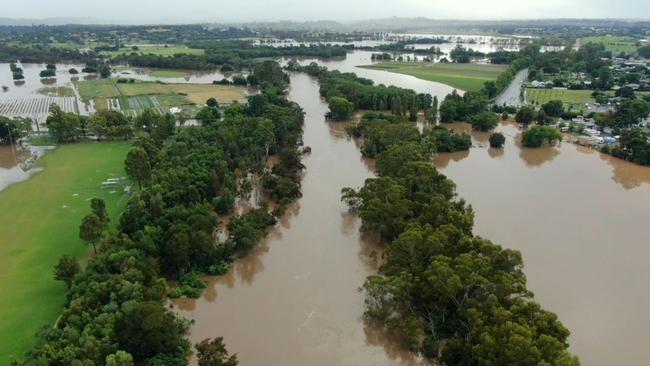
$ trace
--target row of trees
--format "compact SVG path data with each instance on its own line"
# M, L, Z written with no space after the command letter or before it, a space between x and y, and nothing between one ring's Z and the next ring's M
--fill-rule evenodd
M429 162L432 150L427 148L426 139L418 138L417 130L408 132L392 129L393 123L373 123L373 128L386 130L381 143L365 135L362 151L366 154L372 152L377 159L377 178L368 179L362 189L343 188L343 199L352 209L360 211L363 231L377 233L386 246L383 263L377 275L370 276L364 284L366 316L381 323L387 330L397 335L411 349L436 362L452 365L578 365L578 360L567 352L569 331L559 322L556 315L541 308L527 288L520 252L503 248L472 233L474 219L472 208L456 196L454 183L437 171Z
M360 109L376 111L390 111L393 115L401 117L406 115L410 121L416 121L418 112L424 110L426 112L431 109L434 101L430 94L419 94L411 90L393 86L375 85L372 80L361 78L352 73L342 73L338 71L329 71L326 67L322 67L315 63L303 66L294 61L290 61L286 67L288 70L304 72L319 79L320 85L320 94L327 99L330 104L330 113L327 115L334 119L349 118L352 108L347 102L351 102L356 109Z
M46 124L50 135L56 142L61 143L74 142L91 133L98 141L105 138L110 139L127 139L133 136L134 131L142 129L142 124L149 119L153 111L148 111L143 115L132 120L120 112L113 110L100 110L90 117L68 112L64 112L58 105L53 104L50 108L50 113L46 120ZM165 115L166 124L173 128L176 119L170 115Z
M265 235L267 226L274 224L282 209L269 213L265 205L232 219L229 225L229 239L217 244L212 236L221 215L233 212L236 197L248 198L252 188L251 177L258 174L284 188L269 187L269 195L279 200L281 208L300 194L299 173L302 168L298 147L302 135L303 113L299 106L286 100L284 93L286 84L277 85L270 79L260 79L266 86L262 93L251 98L247 106L233 105L224 111L225 118L207 126L175 129L169 117L148 110L134 120L137 136L125 162L128 175L142 186L134 192L114 229L109 228L105 206L99 199L91 202L92 211L84 218L80 227L80 237L97 248L97 253L81 272L70 257L62 258L55 272L56 277L68 283L67 304L55 327L45 328L39 335L37 345L28 356L25 365L122 365L173 366L187 365L190 346L185 337L189 324L165 308L165 300L169 291L164 278L189 282L186 275L196 272L219 274L226 272L236 255L245 253ZM237 365L237 358L228 355L221 339L201 342L197 347L199 365ZM270 170L264 161L267 154L278 154L279 162ZM264 65L275 76L280 66ZM288 184L298 189L284 189Z
M220 68L225 72L240 70L246 68L252 68L255 59L295 56L320 57L324 58L335 57L342 57L346 55L347 49L341 46L331 45L321 45L276 47L261 45L256 45L249 41L229 40L213 40L209 41L193 41L188 43L188 47L204 49L205 53L201 55L180 53L169 56L133 52L129 54L123 54L115 57L112 61L116 63L125 63L133 66L178 69L207 70Z

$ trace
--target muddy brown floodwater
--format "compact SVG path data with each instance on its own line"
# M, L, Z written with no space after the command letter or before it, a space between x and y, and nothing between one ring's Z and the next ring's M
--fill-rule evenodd
M292 74L289 98L300 104L306 113L304 137L305 144L314 150L302 160L307 169L302 184L303 197L290 210L270 236L249 255L236 261L231 272L212 281L200 300L174 300L177 313L196 321L191 330L191 341L196 343L208 337L223 336L230 352L238 353L241 365L325 366L340 365L391 365L414 364L412 356L384 338L383 333L363 322L363 294L358 291L367 276L376 270L371 253L376 249L371 240L363 240L359 232L360 221L340 202L340 189L345 186L360 187L372 173L362 160L354 141L347 138L342 124L324 122L327 105L319 98L317 81L303 74Z
M645 348L650 327L650 293L647 289L650 267L647 263L650 252L650 168L636 165L567 142L558 147L527 149L518 144L520 132L516 125L507 123L498 127L507 137L505 149L488 149L489 133L471 133L475 147L469 151L436 156L434 164L456 182L458 193L475 208L475 233L502 245L522 252L529 286L544 307L557 313L572 334L569 340L572 350L587 366L648 365ZM290 98L300 104L306 112L304 143L313 148L313 154L305 156L306 173L303 183L303 196L270 237L249 256L237 261L229 274L213 281L200 299L175 301L178 313L196 321L191 330L191 339L195 343L209 337L224 336L229 350L238 353L242 365L410 365L418 362L372 327L363 323L363 295L357 290L367 276L376 270L371 253L376 250L371 241L364 241L358 231L360 223L340 202L340 189L345 186L358 187L372 174L370 163L362 159L355 143L346 137L343 125L323 121L327 106L318 96L318 82L304 75L294 73L291 77ZM451 88L408 76L354 67L370 63L368 54L356 50L345 59L321 62L331 69L356 72L377 82L428 92L442 100ZM468 124L452 124L453 129L468 129Z
M650 168L636 165L566 142L556 148L526 149L517 144L520 132L516 125L506 124L498 127L507 137L504 150L489 149L488 134L472 133L475 147L468 152L443 154L435 158L435 163L443 173L456 182L458 193L475 208L475 233L486 237L506 247L521 250L529 286L544 307L557 313L572 334L570 338L571 350L580 357L583 365L593 366L618 365L647 365L648 330L650 326L650 294L648 290L650 245ZM468 128L466 124L454 124L455 129Z
M46 149L42 148L25 148L18 146L0 145L0 191L12 184L27 180L31 175L33 173L40 170L40 168L33 168L28 161L33 161L37 157L42 155Z

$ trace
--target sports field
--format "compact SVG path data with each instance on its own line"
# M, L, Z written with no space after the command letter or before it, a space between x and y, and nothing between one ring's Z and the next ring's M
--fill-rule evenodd
M560 100L567 104L582 105L583 107L585 103L595 103L595 101L592 97L593 90L579 90L557 89L533 88L527 88L525 92L526 100L527 102L532 104L541 105L553 100Z
M127 201L120 188L113 191L101 190L101 182L111 177L124 176L124 161L131 142L107 142L103 143L83 143L63 145L48 153L36 164L44 169L26 181L11 186L0 192L0 220L1 225L0 246L0 321L0 365L9 365L12 356L22 356L35 341L35 333L44 326L52 326L64 306L64 284L53 279L53 269L61 254L72 254L83 260L90 250L78 237L79 226L83 216L90 212L89 200L94 197L104 198L114 224Z
M466 91L476 91L480 89L486 81L494 80L508 67L504 65L472 64L444 63L399 62L391 61L362 67L381 70L409 75L425 80L439 82Z

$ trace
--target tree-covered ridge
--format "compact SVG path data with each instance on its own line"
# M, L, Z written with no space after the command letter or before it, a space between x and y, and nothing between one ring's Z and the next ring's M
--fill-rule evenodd
M568 353L568 331L553 313L543 310L527 289L521 255L518 251L505 249L472 233L474 215L471 207L456 195L454 183L436 170L429 161L433 150L427 132L422 135L414 128L409 131L406 126L400 126L405 132L394 131L390 122L374 120L371 128L385 130L385 134L362 127L366 134L362 152L377 158L377 178L368 179L360 190L343 188L343 200L360 213L363 231L377 233L386 246L383 263L378 274L368 278L364 286L367 318L382 324L386 330L400 336L409 348L432 360L449 365L579 365L578 360Z
M165 278L177 280L183 285L200 286L202 282L191 273L225 273L236 256L244 254L264 237L268 226L274 224L288 202L300 195L299 172L302 168L298 146L302 139L303 109L285 99L286 78L276 63L259 65L258 77L265 87L261 94L252 97L248 105L233 105L224 112L226 118L208 126L176 129L167 117L148 111L132 121L138 133L126 163L129 175L143 185L133 193L116 229L107 231L101 219L101 202L93 202L93 212L86 217L98 217L100 225L82 224L81 236L91 244L98 244L98 254L91 258L85 269L78 273L68 259L62 260L56 270L56 276L68 284L67 305L54 327L45 327L38 337L38 343L22 364L27 365L187 365L190 346L185 337L189 325L166 309L165 302L169 293ZM236 197L247 198L252 188L251 179L253 175L261 176L263 180L281 182L282 190L273 185L264 189L279 202L278 208L270 213L265 205L241 215L234 215L228 226L230 237L224 242L217 243L213 234L221 215L233 212ZM219 343L201 345L199 357L223 357ZM267 154L277 154L280 160L271 169L266 163ZM237 364L232 357L229 364Z

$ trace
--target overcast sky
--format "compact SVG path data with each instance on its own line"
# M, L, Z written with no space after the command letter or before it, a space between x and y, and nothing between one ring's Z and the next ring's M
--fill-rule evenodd
M406 17L420 16L441 19L488 19L553 18L623 18L650 19L650 0L315 0L131 0L85 1L75 0L23 0L12 2L12 6L3 6L0 17L26 18L79 17L109 21L145 23L158 22L201 22L205 21L222 22L290 20L358 20L393 16Z

